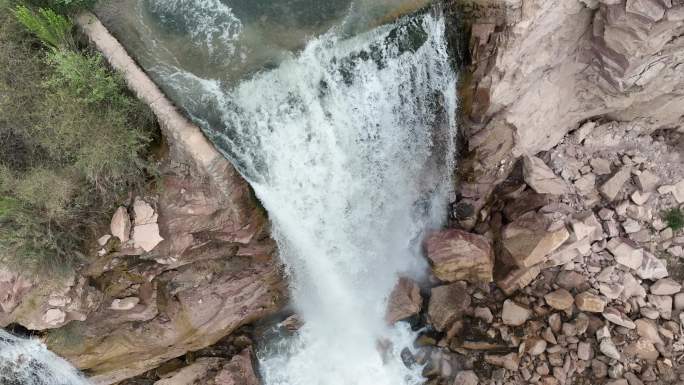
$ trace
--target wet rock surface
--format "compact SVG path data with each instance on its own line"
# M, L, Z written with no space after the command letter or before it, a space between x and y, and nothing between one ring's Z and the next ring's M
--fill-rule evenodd
M418 352L409 361L424 365L428 383L461 385L574 384L658 385L682 383L684 296L682 291L684 234L671 228L660 213L684 206L682 118L684 45L684 3L678 0L489 1L473 0L458 6L471 22L471 76L463 86L465 144L468 156L463 160L451 227L430 238L424 247L433 272L424 287L425 306L417 283L402 280L390 298L389 323L412 317L424 328L417 341ZM45 285L10 269L0 268L0 325L20 324L31 330L57 329L46 337L47 345L88 373L97 384L109 384L139 375L148 384L256 384L250 339L236 332L240 327L278 312L284 303L285 290L264 215L243 179L173 107L132 61L119 58L118 47L91 19L80 18L90 36L143 100L155 106L174 161L164 165L160 193L132 199L116 210L108 231L93 244L94 260L79 273ZM290 332L296 331L301 322L292 322Z

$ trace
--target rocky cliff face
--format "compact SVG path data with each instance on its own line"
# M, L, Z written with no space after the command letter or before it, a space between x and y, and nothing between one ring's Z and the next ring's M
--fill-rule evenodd
M174 358L212 345L239 327L277 312L285 302L286 292L273 242L269 237L267 219L246 182L203 136L199 129L182 116L138 67L119 44L93 16L84 13L78 20L81 28L114 67L122 73L129 86L156 114L171 154L162 163L158 191L119 208L113 216L110 232L98 240L89 251L88 262L78 271L47 279L28 276L5 267L0 270L0 326L18 324L35 331L50 330L45 341L49 348L86 372L95 384L111 384L138 375Z
M660 128L681 129L682 119L681 107L684 100L684 79L681 74L684 57L684 3L677 0L538 0L474 1L467 0L453 2L472 23L470 44L472 61L470 72L461 92L469 154L462 167L462 196L477 209L482 207L495 186L509 174L517 157L551 149L569 132L588 122L617 120L633 122L635 129L646 134Z
M665 267L668 261L682 256L683 236L669 231L657 211L684 203L683 142L678 133L684 132L684 1L676 0L452 0L448 5L459 12L470 30L469 70L462 74L461 103L466 150L460 164L455 228L431 236L426 247L437 287L424 287L423 294L431 293L424 307L418 284L404 279L393 295L388 320L424 318L441 332L418 340L428 348L416 357L434 383L476 384L487 379L499 384L506 380L556 384L587 374L603 382L608 376L616 384L647 382L657 384L657 374L676 381L675 354L684 344L678 318L684 309L684 294L679 283L663 278L669 273L681 281L682 273ZM57 329L47 337L48 345L102 384L114 383L175 361L180 356L208 347L247 323L277 312L286 296L264 212L258 206L247 184L191 123L182 117L95 18L84 14L78 23L134 90L156 112L172 151L163 168L159 193L143 198L151 206L159 232L149 248L129 239L136 220L135 201L120 210L120 223L112 238L92 247L93 260L80 271L47 284L5 268L0 269L0 325L19 324L34 330ZM232 359L205 357L162 378L160 384L193 383L253 383L249 348L243 345ZM497 287L481 284L494 278Z

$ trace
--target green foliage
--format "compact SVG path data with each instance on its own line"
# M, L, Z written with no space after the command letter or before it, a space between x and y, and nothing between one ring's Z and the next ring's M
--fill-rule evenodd
M69 178L62 175L58 175L55 171L42 168L34 168L26 176L16 181L15 195L21 199L24 203L49 219L55 220L63 218L67 215L68 205L71 201L76 183Z
M45 85L54 91L68 93L82 103L89 105L105 102L112 104L118 104L124 107L131 102L123 93L124 89L120 77L112 73L105 68L101 55L97 54L91 55L68 51L55 51L48 55L48 62L54 69Z
M137 100L129 95L120 77L107 69L99 55L71 50L49 43L50 50L41 49L13 13L0 10L0 262L39 273L68 269L80 260L85 240L94 236L92 230L108 220L112 209L123 194L144 184L151 168L145 157L152 133L155 128L152 113Z
M14 11L14 15L24 27L34 34L46 45L54 49L66 49L74 47L74 42L71 32L74 26L65 16L59 15L50 9L43 8L39 8L37 13L22 5L18 5Z
M677 231L684 229L684 211L678 208L674 208L667 211L663 214L664 219L668 225L672 230Z
M0 247L3 251L0 255L0 262L6 263L21 270L39 273L45 273L68 269L79 259L78 249L81 241L70 232L76 228L69 226L75 222L56 222L40 216L29 207L21 206L16 199L9 213L3 218L2 231L0 231Z
M22 0L22 2L35 7L48 8L62 14L67 14L76 12L80 10L92 8L98 0Z
M14 187L14 178L11 170L6 166L0 163L0 196L12 191Z
M151 113L137 100L125 94L125 88L119 76L113 74L104 67L100 55L90 55L71 52L52 52L47 61L55 68L45 84L49 96L44 108L50 116L57 116L61 119L53 119L51 123L36 127L36 135L42 146L53 158L72 165L90 182L101 191L112 190L125 186L141 176L146 166L138 155L149 145L150 137L149 128L154 120Z
M20 207L20 202L12 197L0 196L0 224L3 220L7 220L11 219L14 214Z

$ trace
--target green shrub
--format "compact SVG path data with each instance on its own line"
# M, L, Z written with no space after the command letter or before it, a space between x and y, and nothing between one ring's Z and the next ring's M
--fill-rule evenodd
M12 171L6 166L0 163L0 197L14 190L14 177Z
M85 240L99 235L92 231L108 221L112 210L126 193L145 184L151 167L146 158L147 146L155 129L153 115L144 105L128 94L121 78L108 69L99 55L64 48L64 44L57 44L58 34L48 36L47 50L38 45L32 34L42 39L33 20L24 28L14 13L0 9L0 263L40 273L50 273L58 269L65 272L81 260ZM23 9L19 14L29 15Z
M56 222L42 217L36 212L27 207L20 206L19 201L15 201L9 215L3 218L2 229L0 233L0 263L28 272L45 274L70 270L80 258L78 251L82 241L78 237L82 232L75 231L78 227L72 226L74 222Z
M150 128L153 122L153 114L137 100L127 95L123 82L118 75L113 74L104 67L100 55L89 55L72 52L54 52L49 55L48 63L55 68L45 85L48 96L44 106L45 113L53 118L44 124L35 127L35 137L52 158L73 166L101 192L113 191L139 180L148 164L139 157L150 142Z
M684 229L684 211L678 208L674 208L669 210L664 213L664 219L668 225L672 230L677 231Z
M47 219L54 220L65 218L68 214L68 206L72 199L74 194L74 190L78 183L68 177L56 173L55 170L49 170L41 168L37 168L30 171L24 178L17 180L16 184L15 195L28 206L33 208L35 212L44 215Z
M14 198L6 196L0 196L0 224L6 220L10 220L14 214L20 207L20 202Z
M52 9L53 10L59 13L65 14L72 13L85 9L89 9L93 7L98 0L22 0L22 2L26 3L32 6Z
M113 74L105 68L101 54L82 54L78 52L66 51L57 51L49 53L47 63L52 66L54 70L46 83L47 87L56 93L67 93L71 96L78 99L78 102L88 105L99 103L113 104L119 107L130 107L130 99L123 95L124 90L123 83L117 74Z
M54 49L69 49L75 46L72 34L73 25L65 16L59 15L51 9L39 8L37 13L22 5L18 5L14 11L14 14L21 24L29 31L34 34L46 45Z

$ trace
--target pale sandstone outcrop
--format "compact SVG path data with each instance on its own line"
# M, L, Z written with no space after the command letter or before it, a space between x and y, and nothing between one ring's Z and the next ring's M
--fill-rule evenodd
M464 129L471 155L463 163L461 173L464 177L460 190L464 201L473 205L476 213L483 206L496 185L508 176L516 159L523 154L533 154L553 148L569 131L579 128L586 121L601 117L622 121L638 121L640 130L647 132L660 128L681 128L684 97L684 80L681 76L681 66L684 61L684 24L680 21L684 12L684 3L673 1L668 9L656 1L645 1L513 0L497 2L488 0L467 0L459 3L465 17L472 20L470 48L472 77L460 90L466 114Z
M125 207L119 207L115 212L112 218L110 225L110 231L113 236L118 238L122 243L126 243L130 239L131 223L130 218L127 211Z
M67 273L55 271L55 275L48 280L43 277L29 277L25 274L16 272L8 267L0 265L0 327L4 327L15 322L31 330L42 330L59 328L74 320L81 321L98 308L102 301L102 294L90 284L86 278L72 272Z

